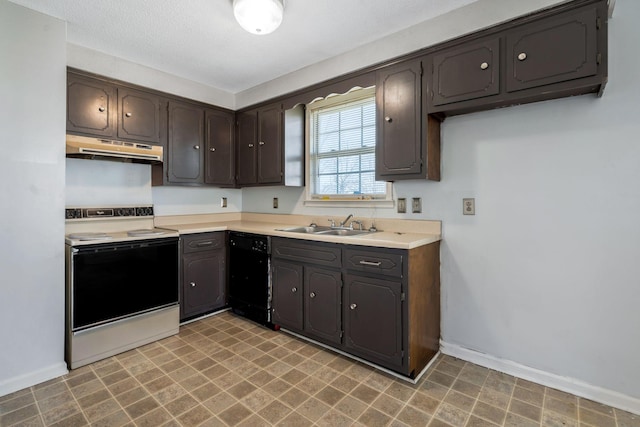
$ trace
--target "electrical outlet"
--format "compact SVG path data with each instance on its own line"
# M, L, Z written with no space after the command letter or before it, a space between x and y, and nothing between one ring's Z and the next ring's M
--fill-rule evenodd
M276 209L278 208L278 199L279 198L275 197L273 199L273 208Z
M475 198L463 198L463 214L466 215L475 215Z
M222 197L221 200L221 206L222 208L226 208L227 206L227 197Z
M400 213L406 213L406 199L404 198L398 198L397 201L397 212Z
M417 197L419 198L412 198L412 213L421 213L422 208L421 207L421 198Z

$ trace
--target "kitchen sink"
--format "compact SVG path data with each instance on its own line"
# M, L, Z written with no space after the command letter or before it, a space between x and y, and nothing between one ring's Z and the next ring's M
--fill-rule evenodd
M327 235L348 236L354 236L373 233L371 231L363 230L341 229L329 229L331 230L317 232L314 234L323 235Z
M329 231L332 229L328 226L298 226L300 227L296 227L279 229L276 231L283 231L299 233L303 233L314 234L320 232Z
M350 236L354 236L373 233L372 231L364 230L356 230L344 228L332 228L328 226L301 226L297 227L293 227L289 228L278 229L278 231L283 231L297 233L301 233L321 235Z

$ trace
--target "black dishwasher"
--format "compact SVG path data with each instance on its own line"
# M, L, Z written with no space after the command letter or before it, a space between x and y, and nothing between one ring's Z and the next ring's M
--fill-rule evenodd
M229 303L234 313L274 329L274 325L271 322L271 294L270 271L270 236L231 231L229 235Z

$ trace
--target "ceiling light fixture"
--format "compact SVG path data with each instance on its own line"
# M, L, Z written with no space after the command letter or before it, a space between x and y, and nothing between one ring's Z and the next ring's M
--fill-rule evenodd
M235 17L239 24L247 31L253 34L262 35L269 34L279 27L283 18L284 4L284 0L233 0L233 8Z

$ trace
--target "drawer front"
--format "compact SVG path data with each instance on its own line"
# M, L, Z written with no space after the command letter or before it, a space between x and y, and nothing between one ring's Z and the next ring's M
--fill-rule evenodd
M292 239L276 238L272 238L272 257L282 259L300 262L338 268L342 267L342 249L336 244L329 244L317 242L311 243Z
M212 232L210 233L201 233L183 236L182 238L183 244L183 252L184 254L211 250L223 248L225 247L225 232Z
M404 257L402 252L392 251L388 249L380 251L357 249L344 249L344 264L347 269L353 271L364 272L396 277L402 277L403 265L403 259Z

